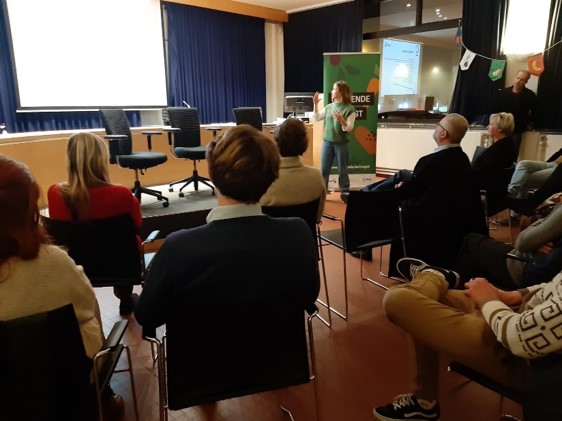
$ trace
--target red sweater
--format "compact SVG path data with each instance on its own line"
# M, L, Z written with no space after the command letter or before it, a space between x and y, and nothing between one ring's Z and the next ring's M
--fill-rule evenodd
M142 224L142 217L140 207L140 203L127 187L120 185L109 185L105 186L95 187L89 189L90 197L90 208L88 214L79 211L78 216L80 220L102 219L127 213L131 214L137 230L141 228ZM59 189L59 185L56 184L49 187L48 194L48 203L49 217L54 219L63 220L71 220L72 218L70 211L66 205Z

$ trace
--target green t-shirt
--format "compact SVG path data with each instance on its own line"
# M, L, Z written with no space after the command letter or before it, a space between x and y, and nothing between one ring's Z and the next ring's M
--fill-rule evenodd
M350 141L350 132L344 131L341 124L337 120L333 118L332 114L336 111L340 112L346 120L350 115L351 113L355 113L355 108L352 104L334 103L330 103L325 107L324 130L323 139L332 143L346 143Z

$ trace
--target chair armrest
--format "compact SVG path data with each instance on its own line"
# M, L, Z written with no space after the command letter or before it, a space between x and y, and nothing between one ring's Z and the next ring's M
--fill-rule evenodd
M170 127L166 127L162 129L164 130L163 131L167 133L168 143L170 147L173 145L172 137L175 132L181 131L181 129L180 128Z
M104 138L109 140L110 141L119 140L123 140L128 138L128 136L126 135L104 135Z
M335 221L341 221L342 219L338 217L334 216L330 214L325 214L326 213L322 214L322 218L323 217L330 220Z
M160 135L163 133L160 131L144 131L143 130L142 135L148 136L147 137L148 150L150 151L152 150L152 146L151 137L154 135Z
M506 254L506 257L512 259L524 262L528 262L532 259L531 258L523 256L520 256L510 252Z
M102 349L114 349L121 341L129 322L128 320L121 320L116 322L113 327L111 331L105 340L102 346Z
M146 244L151 243L156 239L157 239L160 233L160 231L158 230L153 230L142 243L143 247Z

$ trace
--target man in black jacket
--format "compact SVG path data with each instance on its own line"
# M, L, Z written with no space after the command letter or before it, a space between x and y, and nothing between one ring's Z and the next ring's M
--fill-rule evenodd
M434 262L439 266L452 267L464 235L471 232L487 233L483 210L476 178L471 169L470 161L460 146L461 141L468 130L468 121L460 114L448 114L436 125L433 137L437 145L434 152L419 159L413 171L401 170L396 176L367 187L363 190L374 192L396 188L400 188L400 196L403 200L406 246L408 256ZM394 246L391 261L401 257L396 252L399 248Z

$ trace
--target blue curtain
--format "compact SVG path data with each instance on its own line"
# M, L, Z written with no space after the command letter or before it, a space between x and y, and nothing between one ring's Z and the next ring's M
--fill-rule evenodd
M360 52L362 44L362 23L364 12L364 0L357 0L331 6L295 13L289 15L289 22L284 25L284 35L285 91L300 91L304 92L321 91L323 84L323 53L330 52Z
M264 20L256 18L201 8L170 3L165 3L168 19L168 63L169 103L173 106L183 106L183 101L199 109L201 123L233 121L232 108L242 106L260 106L266 116L265 44Z
M102 127L98 112L92 111L60 112L36 112L16 113L17 105L16 87L14 73L11 59L10 48L5 0L0 0L0 123L5 122L7 131L11 133L16 132L23 132L57 130L67 130L97 128ZM136 112L127 112L130 126L140 126L140 114Z

